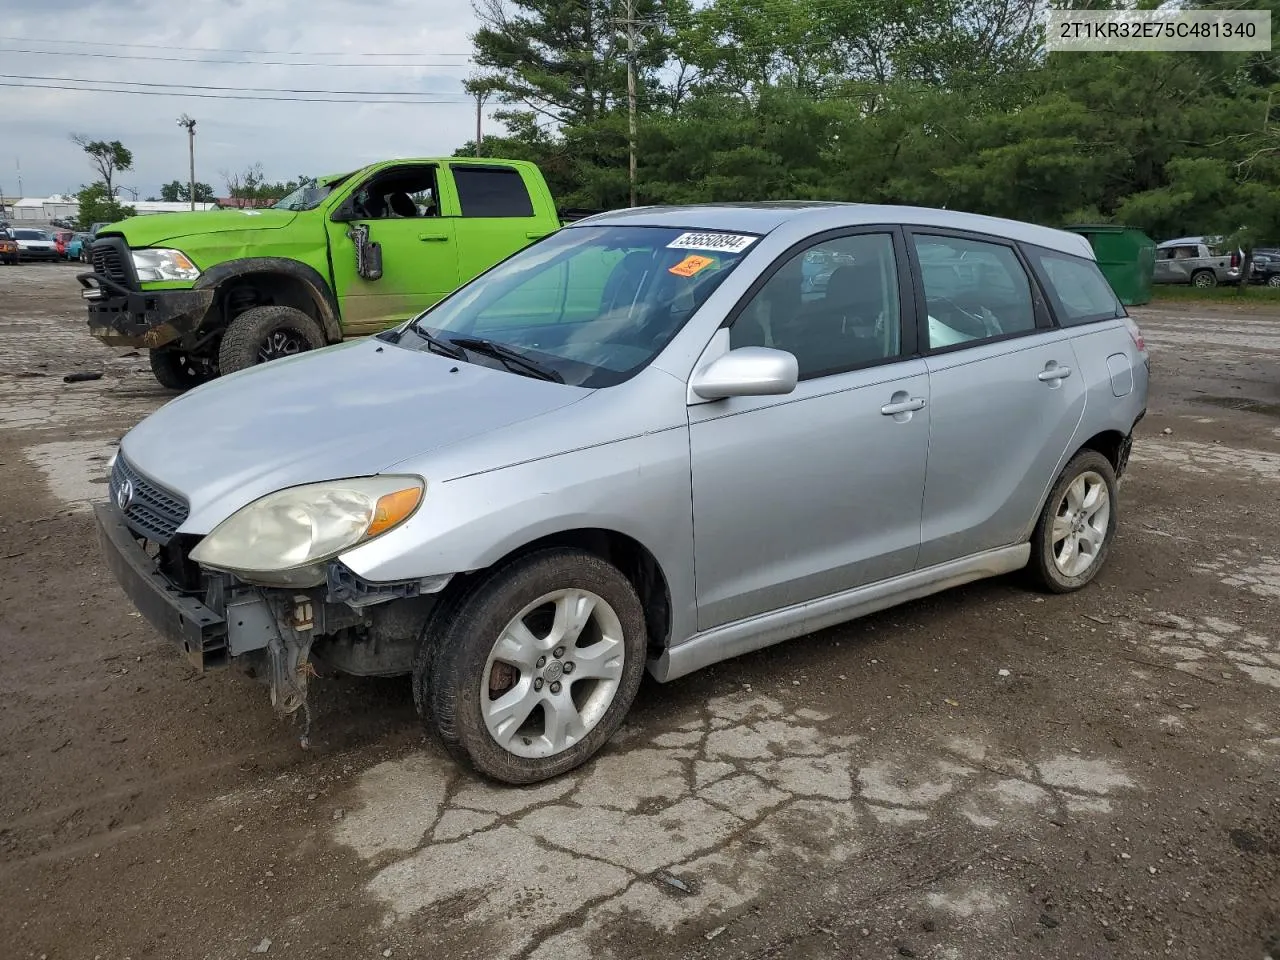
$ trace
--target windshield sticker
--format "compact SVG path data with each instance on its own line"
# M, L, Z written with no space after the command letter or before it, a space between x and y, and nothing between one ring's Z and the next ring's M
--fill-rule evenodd
M695 255L691 255L669 269L669 273L684 277L691 277L716 262L713 258Z
M752 236L721 233L709 233L689 232L681 235L666 246L671 249L709 250L736 254L742 252L759 238Z

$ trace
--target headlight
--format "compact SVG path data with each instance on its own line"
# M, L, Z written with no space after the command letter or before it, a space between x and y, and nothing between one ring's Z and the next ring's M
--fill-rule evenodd
M130 250L139 281L194 280L200 276L201 271L185 254L178 250L159 248L144 248Z
M266 495L242 508L221 523L191 551L191 559L204 566L227 571L251 582L298 587L314 585L324 580L324 562L339 553L390 530L410 518L422 500L426 484L421 478L410 476L373 476L297 486Z

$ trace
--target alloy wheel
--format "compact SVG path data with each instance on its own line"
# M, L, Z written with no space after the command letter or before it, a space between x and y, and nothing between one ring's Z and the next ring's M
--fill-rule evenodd
M262 363L288 356L297 354L308 348L302 337L296 332L287 328L276 330L271 332L258 350L258 361Z
M1064 576L1073 578L1081 576L1096 562L1107 539L1111 512L1111 502L1106 482L1101 475L1093 471L1086 471L1078 475L1067 487L1055 513L1050 540L1054 564Z
M482 676L480 693L482 718L492 739L506 751L523 758L544 758L560 753L583 739L607 712L619 688L623 673L625 650L622 625L616 611L601 596L583 589L562 589L545 594L518 613L501 632L488 657Z

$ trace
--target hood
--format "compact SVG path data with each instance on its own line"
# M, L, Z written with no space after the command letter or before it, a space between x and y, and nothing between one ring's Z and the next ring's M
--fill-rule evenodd
M161 242L187 236L256 229L278 229L289 225L299 214L294 211L269 209L247 209L243 210L220 210L144 215L126 219L101 230L99 236L122 234L131 247L155 246Z
M203 385L166 404L127 433L119 444L122 455L139 471L188 499L191 512L181 532L203 534L242 506L272 491L299 484L374 474L400 462L538 416L586 397L593 391L540 380L370 339L355 341L246 369Z

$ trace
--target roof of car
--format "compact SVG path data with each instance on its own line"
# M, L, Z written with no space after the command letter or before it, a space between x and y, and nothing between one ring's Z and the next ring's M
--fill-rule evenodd
M1208 238L1201 236L1186 237L1168 240L1157 245L1158 248L1162 248L1179 245L1197 245L1201 243L1206 243L1215 238Z
M1025 222L965 212L925 207L821 201L767 201L760 202L655 206L619 209L591 216L570 224L567 228L616 224L767 234L785 224L801 224L815 232L844 227L877 224L899 224L981 232L1078 255L1093 256L1088 241L1078 234Z

